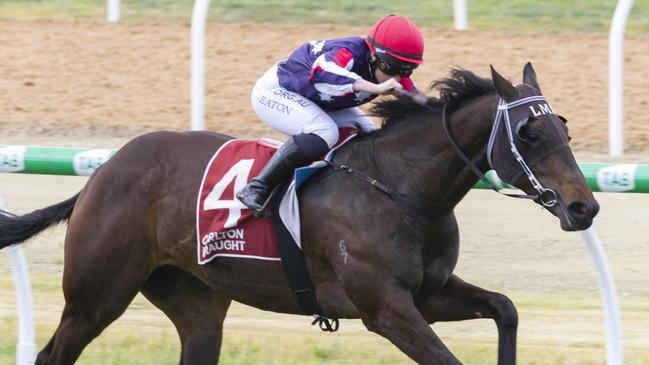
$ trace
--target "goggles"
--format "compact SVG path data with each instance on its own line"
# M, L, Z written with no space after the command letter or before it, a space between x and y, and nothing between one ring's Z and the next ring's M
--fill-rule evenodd
M412 63L406 62L399 60L384 53L377 53L377 66L379 70L388 76L394 76L407 77L411 75L413 71L419 65Z

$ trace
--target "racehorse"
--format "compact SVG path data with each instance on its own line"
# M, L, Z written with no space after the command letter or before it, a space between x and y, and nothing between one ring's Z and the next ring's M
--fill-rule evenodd
M372 111L384 121L381 129L355 138L337 151L330 166L313 176L299 192L303 251L321 310L329 318L360 318L368 329L386 338L419 364L461 364L430 328L433 322L493 318L499 332L498 365L515 364L518 315L514 305L505 295L473 286L453 274L459 251L459 231L453 209L490 166L558 218L564 231L589 228L599 208L570 150L565 120L554 113L542 96L534 70L528 62L523 71L523 84L514 86L492 68L492 79L482 78L467 70L454 69L450 76L433 84L441 93L421 103L402 97L379 101ZM202 173L214 150L232 137L210 132L153 132L133 139L95 172L78 195L60 203L16 218L0 213L0 247L25 240L53 224L67 220L63 282L65 305L59 327L38 356L36 364L72 364L88 343L123 313L138 291L161 309L176 326L182 345L181 364L211 364L218 362L224 318L232 300L265 310L302 315L279 262L220 257L203 266L196 263L196 198ZM397 200L339 167L343 164L374 178L407 200Z

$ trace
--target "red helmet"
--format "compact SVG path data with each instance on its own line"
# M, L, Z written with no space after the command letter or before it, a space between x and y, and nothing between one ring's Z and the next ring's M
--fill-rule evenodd
M423 62L424 41L421 33L415 24L410 20L403 16L389 15L376 22L370 30L366 39L366 42L372 52L378 55L385 54L397 59L408 63L419 64Z

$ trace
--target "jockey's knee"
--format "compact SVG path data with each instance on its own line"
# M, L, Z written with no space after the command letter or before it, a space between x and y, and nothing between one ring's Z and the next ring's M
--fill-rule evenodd
M305 134L310 134L315 135L321 138L325 142L329 149L333 147L337 143L339 136L339 132L337 127L332 128L326 128L319 129L312 131L304 131Z
M302 152L307 158L311 160L315 160L319 159L330 149L328 141L319 135L314 133L302 133L294 136L295 142Z

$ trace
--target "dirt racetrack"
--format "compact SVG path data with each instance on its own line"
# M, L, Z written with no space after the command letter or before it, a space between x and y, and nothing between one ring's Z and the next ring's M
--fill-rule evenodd
M18 144L117 148L136 135L152 130L185 130L189 129L190 24L114 24L81 22L0 20L0 144ZM515 302L529 305L521 314L521 345L530 346L602 348L604 341L600 307L571 308L587 298L598 304L595 275L579 235L560 232L556 220L530 204L508 200L485 191L471 192L458 209L463 244L458 273L473 283L509 294ZM519 83L525 61L532 60L544 92L555 109L569 119L573 148L580 162L606 162L608 124L607 83L607 35L562 34L548 35L460 32L426 29L426 60L413 78L422 89L457 65L487 76L490 64ZM277 59L283 58L304 41L365 33L365 29L335 26L292 27L246 24L209 24L207 29L206 72L206 129L244 137L270 136L280 138L257 120L250 107L249 93L256 78ZM602 210L596 224L614 270L623 308L626 347L649 362L649 240L645 231L649 215L649 195L597 194ZM625 137L628 154L619 161L649 163L649 37L635 37L625 41ZM85 178L13 175L0 174L0 193L13 212L23 213L67 198L82 186ZM61 273L63 229L56 229L25 245L32 274ZM489 324L477 331L470 325L441 325L441 334L463 340L494 341L495 327ZM36 303L37 320L55 325L60 312L60 297L56 303ZM551 313L537 312L531 303L558 299L569 299L569 304L548 304ZM0 317L14 316L13 302L0 300ZM0 256L0 274L9 276L8 261ZM631 358L627 364L644 364Z
M0 134L7 143L26 135L29 141L40 135L55 140L101 140L108 136L128 138L143 132L158 129L186 130L189 126L190 28L188 24L116 24L77 22L0 20ZM574 148L580 151L606 151L608 121L607 84L607 36L574 34L544 35L512 35L501 33L463 33L450 30L425 30L426 48L425 62L413 77L422 90L432 81L446 75L451 66L457 65L487 76L490 64L519 83L524 63L530 60L535 66L542 88L556 110L569 119ZM257 120L250 107L249 94L256 79L276 60L287 57L293 49L307 40L363 34L365 28L345 28L337 26L297 27L250 24L210 24L207 28L206 71L206 128L238 136L254 136L270 133ZM634 153L649 152L649 71L646 51L649 47L649 38L628 38L625 43L625 132L628 150Z

